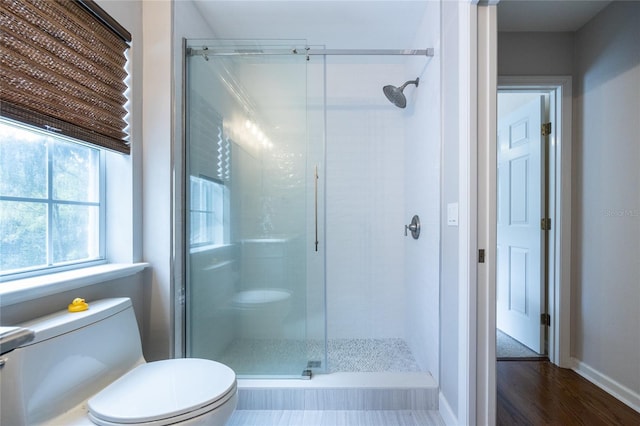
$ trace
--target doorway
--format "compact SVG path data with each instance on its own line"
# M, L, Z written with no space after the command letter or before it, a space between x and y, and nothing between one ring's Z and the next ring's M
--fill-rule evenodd
M552 123L550 119L550 99L552 95L548 90L499 89L497 98L498 116L497 139L497 222L496 277L497 284L496 301L496 353L498 359L544 357L548 353L547 336L547 294L548 284L547 233L550 229L548 215L548 150Z
M496 334L500 329L531 350L525 357L538 358L546 355L554 364L566 367L569 361L570 284L569 280L570 202L568 191L570 181L571 115L571 77L539 77L515 76L498 78L498 107L496 192L497 233L496 256Z

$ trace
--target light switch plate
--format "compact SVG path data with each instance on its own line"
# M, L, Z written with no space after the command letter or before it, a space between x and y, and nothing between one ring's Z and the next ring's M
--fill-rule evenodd
M458 226L458 203L451 203L447 204L447 225L450 226Z

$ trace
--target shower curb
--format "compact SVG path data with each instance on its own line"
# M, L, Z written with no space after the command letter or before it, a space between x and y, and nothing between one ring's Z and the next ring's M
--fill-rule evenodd
M435 381L428 373L333 373L335 374L317 375L311 380L239 380L238 410L438 410L438 402L439 390Z

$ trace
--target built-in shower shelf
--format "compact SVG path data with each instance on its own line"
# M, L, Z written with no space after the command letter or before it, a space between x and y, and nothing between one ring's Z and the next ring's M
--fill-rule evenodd
M238 409L243 410L438 410L438 387L432 376L427 373L364 372L346 373L318 374L307 380L238 379Z

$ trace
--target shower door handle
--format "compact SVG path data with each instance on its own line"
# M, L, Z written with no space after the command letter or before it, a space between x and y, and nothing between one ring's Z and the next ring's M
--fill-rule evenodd
M318 178L319 180L318 171L318 165L315 165L314 176L314 210L315 232L315 251L318 252L318 247L319 243L318 238Z

